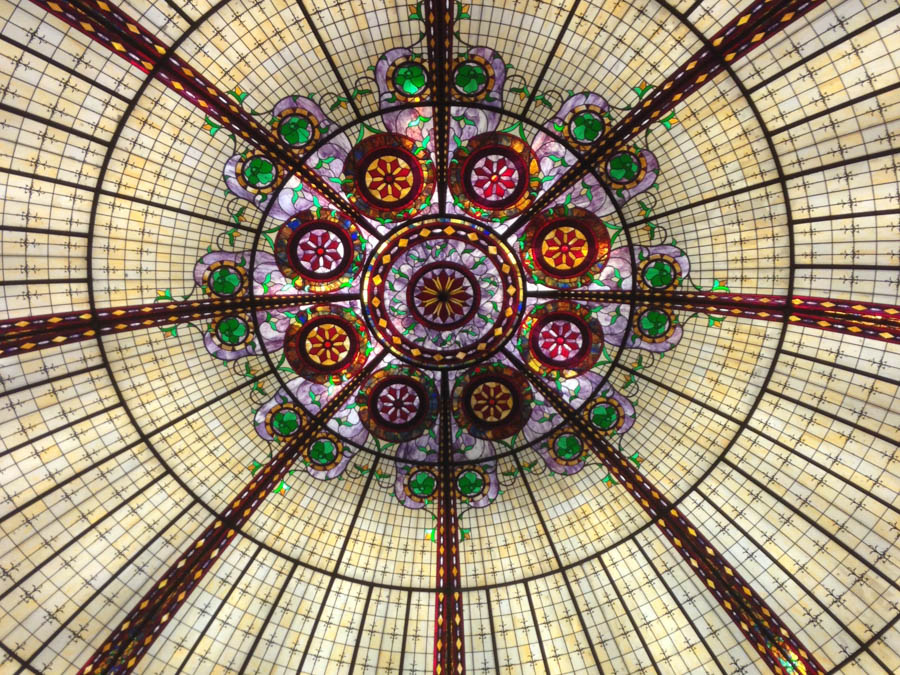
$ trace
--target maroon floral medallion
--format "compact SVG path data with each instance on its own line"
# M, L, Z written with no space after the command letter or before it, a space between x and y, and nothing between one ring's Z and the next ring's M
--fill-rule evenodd
M526 269L530 270L535 281L547 286L559 288L579 287L591 282L608 258L610 246L610 238L606 228L600 219L586 211L576 207L556 207L540 214L528 225L522 247L523 259Z
M327 306L317 306L300 315L298 322L292 323L286 332L284 346L286 359L295 372L305 378L315 382L338 382L350 378L361 369L366 360L364 347L368 341L368 334L363 323L350 309Z
M540 184L540 170L537 160L527 143L515 136L498 132L475 136L455 152L451 164L450 185L456 204L477 217L502 220L521 213L534 199Z
M468 169L463 173L467 188L475 195L479 204L485 208L501 208L515 202L526 188L527 183L524 179L527 170L523 158L507 148L485 148L469 156Z
M375 394L375 414L383 423L400 427L413 423L421 412L422 392L415 382L408 380L398 380L385 383Z
M569 301L555 301L534 308L524 320L518 343L519 352L531 368L549 377L573 377L589 369L599 360L604 344L601 325L592 317L588 308Z
M480 304L480 287L472 272L459 264L451 262L436 262L424 266L412 276L407 287L407 302L411 312L418 321L438 330L450 330L460 327L470 320Z
M363 307L374 336L399 358L419 366L457 368L480 361L494 353L513 335L519 324L524 296L524 287L517 259L505 243L487 228L474 227L459 220L443 219L398 228L374 251L363 277Z
M384 133L368 137L353 148L344 165L345 182L344 188L349 200L367 216L391 220L414 215L428 203L434 190L434 170L427 151L406 136Z
M362 243L357 229L346 215L333 211L318 210L304 212L284 223L276 236L274 247L275 258L281 272L289 279L294 279L296 286L316 291L334 290L355 277L361 268L362 260Z
M534 350L539 353L549 362L555 365L564 365L576 362L584 355L589 345L586 325L577 317L569 315L555 315L546 319L533 331L531 340Z
M475 437L487 439L500 439L514 435L524 426L530 415L533 396L525 378L521 373L501 364L479 365L456 378L454 389L454 414L457 424L466 429Z
M392 442L400 442L414 439L424 433L429 426L433 425L437 412L437 393L431 378L416 369L393 365L382 369L373 374L359 392L356 399L361 422L373 434L380 439Z

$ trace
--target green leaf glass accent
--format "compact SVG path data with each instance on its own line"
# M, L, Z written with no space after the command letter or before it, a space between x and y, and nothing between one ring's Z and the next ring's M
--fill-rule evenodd
M481 492L484 486L484 481L481 475L475 471L469 470L464 472L457 478L457 485L461 494L468 497L477 495Z
M669 286L673 283L675 276L675 271L673 267L669 262L662 260L658 260L646 267L644 276L646 283L653 288L665 288Z
M310 139L312 132L311 126L309 120L302 116L290 116L283 121L279 129L280 134L283 140L288 144L292 146L302 146Z
M652 309L645 312L640 318L640 323L641 331L647 336L653 338L662 336L669 329L669 318L667 314L660 310Z
M337 457L337 449L334 443L327 439L319 439L312 444L309 453L309 457L312 463L322 466L328 465Z
M249 329L245 321L237 317L227 317L217 324L217 335L220 341L224 344L232 346L240 344L244 339L247 334Z
M241 287L241 276L231 268L222 266L216 269L210 276L210 287L214 294L221 296L230 296L235 294Z
M424 90L426 83L426 73L424 68L421 64L413 62L408 62L397 67L393 75L393 82L395 87L400 91L407 96L413 96L419 94Z
M609 171L610 175L616 182L623 183L627 183L633 180L639 174L639 164L636 158L630 153L620 153L612 158L609 163Z
M293 434L299 429L300 423L299 415L294 410L283 410L278 412L273 416L271 424L276 433L280 436L289 436Z
M619 416L618 411L615 406L610 403L600 403L591 410L590 417L592 423L601 429L608 430L612 428L617 424Z
M274 165L268 160L262 157L254 157L243 167L243 174L245 179L250 186L258 188L267 186L273 182L275 178L275 172Z
M454 81L455 87L462 93L466 95L473 95L480 91L485 85L487 81L487 73L484 68L479 64L471 62L463 62L456 70Z
M573 138L579 142L584 143L590 143L597 139L603 133L604 127L604 123L603 118L590 111L584 111L576 116L570 123L570 132Z
M429 471L417 471L411 477L408 484L411 491L414 495L421 497L428 497L434 493L436 486L436 482L434 477Z
M581 455L583 451L583 446L579 438L573 435L563 435L556 440L555 447L557 455L562 459L567 460L575 459Z

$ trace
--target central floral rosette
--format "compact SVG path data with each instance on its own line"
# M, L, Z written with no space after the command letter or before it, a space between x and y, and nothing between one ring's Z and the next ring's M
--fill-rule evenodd
M409 362L429 367L460 367L476 362L497 351L515 332L522 307L524 282L517 256L489 228L473 226L455 219L440 219L420 225L404 226L394 231L374 252L366 269L363 284L366 314L374 335L399 357Z
M477 309L480 301L480 285L470 270L454 262L435 262L424 267L416 272L407 285L407 294L408 306L418 321L439 330L448 330L466 324Z
M648 219L658 199L659 164L652 152L636 143L611 150L575 183L555 189L558 181L607 138L618 113L599 93L571 93L544 122L521 120L509 127L502 112L507 67L495 49L473 46L452 63L449 124L429 103L434 87L422 57L406 47L388 50L373 67L382 113L348 136L313 98L293 95L280 100L270 115L272 129L319 180L302 179L282 161L250 147L231 157L225 167L228 194L256 205L268 215L254 251L211 250L195 266L195 283L227 309L210 323L204 338L207 349L223 362L266 353L283 385L253 410L257 432L267 441L284 442L307 430L313 435L301 448L307 473L325 480L370 471L366 451L393 458L393 495L407 507L421 510L434 502L443 471L450 471L458 501L471 507L484 508L500 495L500 459L509 451L534 450L553 473L572 474L596 463L590 452L599 434L618 446L635 421L635 407L627 395L638 390L644 370L681 340L684 325L664 297L689 281L690 260L659 223L626 230L615 215L636 196L647 193L637 204ZM251 308L227 311L232 298ZM388 474L383 463L375 475L380 484ZM556 395L535 385L541 377ZM373 357L378 363L357 381ZM335 396L354 396L333 407ZM617 350L636 350L634 359ZM232 216L240 223L244 207ZM296 293L296 306L284 298Z

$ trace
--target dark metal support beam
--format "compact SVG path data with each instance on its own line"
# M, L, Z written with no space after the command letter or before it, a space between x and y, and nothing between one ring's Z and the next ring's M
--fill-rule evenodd
M898 445L898 439L877 431L869 429L855 421L845 419L838 415L815 407L804 401L780 391L776 391L768 387L764 391L768 394L782 401L788 402L805 409L812 415L821 415L841 424L843 424L859 432L876 438L889 445Z
M19 170L9 167L0 167L0 173L25 179L34 182L62 186L110 198L114 200L121 200L178 214L213 224L220 225L250 233L256 233L254 229L228 219L201 213L163 202L147 199L102 188L83 185L76 182L38 173ZM66 232L64 236L89 238L89 233Z
M104 92L112 98L116 98L124 103L128 103L129 99L113 89L87 76L76 68L59 63L45 54L22 43L7 35L0 35L0 41L4 42L17 49L32 56L36 57L71 76L73 76L92 87Z
M633 299L638 305L653 305L712 316L731 317L782 323L786 320L789 324L893 343L900 344L900 307L891 305L840 299L796 296L726 293L695 291L669 291L659 292L636 289L632 291L606 290L559 290L530 292L532 298L561 299L593 303L628 303Z
M492 603L489 588L484 589L489 624L492 649L492 653L494 661L494 670L497 675L499 675L501 671L499 656L496 638L497 634L493 613Z
M241 491L206 529L188 550L184 552L119 625L79 672L83 675L108 672L127 673L131 672L156 638L216 561L230 544L240 529L284 477L299 457L305 444L309 442L322 425L347 403L350 397L369 376L385 355L384 350L371 359L363 369L346 383L322 408L317 417L304 420L296 436L290 439L277 454L258 470L245 488Z
M49 429L39 434L31 436L27 439L0 452L0 458L13 453L23 448L36 443L55 434L105 414L122 406L122 402L116 402L77 418L73 420L69 420L62 426Z
M455 3L451 0L424 0L424 19L433 115L434 141L437 179L436 188L440 213L446 213L446 201L449 179L449 157L452 96L453 30Z
M819 118L830 115L838 111L884 94L890 93L900 88L900 82L896 82L880 88L869 91L829 108L814 113L806 117L795 120L780 127L770 130L770 134L773 136L783 133L799 126L810 123Z
M98 138L78 129L35 114L27 111L15 108L6 104L0 103L0 112L6 113L6 115L15 115L28 120L78 137L89 142L105 147L109 146L109 141Z
M635 621L631 611L624 599L618 585L612 577L602 554L598 559L610 586L613 590L616 597L625 613L632 628L639 640L647 657L650 661L656 675L662 675L659 667L647 643L643 633L640 629Z
M857 549L847 544L819 524L817 520L792 505L782 496L773 491L770 487L726 457L723 462L746 481L761 492L766 494L792 514L797 515L808 524L811 528L839 546L844 551L887 584L896 590L900 590L900 582L876 567L859 553Z
M345 198L311 168L297 161L294 153L264 124L259 123L233 99L219 90L194 67L182 59L152 33L112 2L91 2L87 0L32 0L36 5L70 25L159 81L243 141L265 154L278 164L293 169L306 186L346 213L361 229L374 233L368 222L358 214Z
M869 372L837 362L831 362L824 359L801 353L783 347L781 354L797 359L799 359L828 368L836 369L859 376L878 381L900 388L900 380Z
M354 646L348 670L349 673L355 673L355 667L358 656L359 649L363 638L363 635L367 628L366 622L368 617L368 613L374 588L373 586L369 586L367 592L366 597L360 618L360 624Z
M887 148L887 149L826 163L789 173L785 173L782 177L771 178L706 197L656 213L650 216L625 223L625 229L630 229L680 213L692 210L713 203L719 202L775 185L779 185L815 174L821 174L856 163L869 162L900 153L900 148ZM886 209L882 211L858 212L847 211L840 213L833 213L812 217L791 219L794 224L826 221L895 213L897 209Z
M337 578L337 572L340 568L358 518L369 491L373 479L377 471L379 459L376 457L367 476L348 528L324 593L320 602L319 608L309 634L297 671L297 675L304 673L304 666L309 655L312 644L335 582ZM381 352L383 357L386 352Z
M397 672L402 674L404 671L404 666L406 655L406 644L410 619L412 596L412 591L407 591L406 605L404 615L404 622L402 628L402 634L400 648L400 658Z
M113 582L118 579L122 572L131 567L150 547L158 538L154 536L149 539L124 563L113 573L77 608L71 612L66 620L59 623L57 629L31 654L26 663L32 663L78 615L85 611L90 604ZM158 531L158 535L163 535L181 520L188 511L195 506L196 502L192 498L185 506Z
M58 374L54 376L41 381L18 386L14 388L0 391L0 397L8 397L24 391L35 389L53 384L62 380L69 379L73 379L85 374L91 373L104 368L103 364L96 364L92 366L87 366L79 369Z
M872 647L876 642L882 641L886 633L894 627L900 619L900 613L898 613L879 630L872 635L861 647L849 655L832 669L833 674L842 672L847 665L857 659L862 653L867 652L871 658L875 656Z
M721 506L702 490L698 487L695 492L712 506L717 513L728 521L730 527L734 528L758 550L764 553L770 564L776 567L805 593L809 597L813 599L822 611L826 613L857 645L863 645L863 640L859 637L824 603L819 595L812 592L806 586L795 574L786 569L779 559L763 546L744 528L726 513ZM889 673L893 672L885 666L881 660L875 657L876 661Z
M41 570L48 563L64 553L71 546L81 539L86 533L95 529L118 511L129 504L137 497L141 495L149 488L153 486L168 474L164 471L161 471L149 481L145 483L100 517L81 530L62 546L44 559L16 581L17 582L0 594L0 601L4 600L17 588Z
M644 548L639 542L635 541L634 544L641 553L647 564L662 584L669 597L673 599L678 608L719 670L722 675L727 675L727 672L722 665L714 650L712 650L702 632L697 626L671 587L666 580L664 574L666 570L660 571L656 566Z
M291 582L298 566L298 561L295 560L285 578L276 596L272 602L265 618L254 638L253 642L246 653L245 658L239 671L239 675L244 675L246 672L254 653L260 642L264 633L280 603L283 596L287 588ZM371 594L371 586L368 592ZM352 673L352 666L350 671Z
M660 389L676 395L692 404L747 430L822 471L851 488L861 493L868 499L874 500L889 510L900 515L900 508L873 492L857 484L851 480L823 464L799 451L795 445L790 445L751 425L748 418L742 421L689 394L682 390L654 379L643 370L639 371L626 366L617 365L621 370L647 382ZM777 392L766 389L769 394L781 400L783 396ZM859 429L864 433L871 433L864 429ZM839 419L837 421L845 422Z
M545 673L549 673L553 672L550 667L547 657L546 650L539 626L537 615L529 587L527 581L521 585L525 592L527 602L533 622L535 634Z
M509 349L503 351L509 361L524 374L537 392L556 409L567 425L577 433L619 484L623 485L700 578L773 672L783 675L782 661L796 659L802 662L810 674L826 672L814 657L737 571L684 514L639 472L634 464L611 446L607 439L574 410L556 391L552 386L522 363Z
M348 87L330 51L327 47L318 28L305 4L304 0L296 0L298 6L327 62L344 94L347 101L358 119L361 118L361 112L350 89Z
M434 503L436 511L435 534L437 552L435 620L434 633L434 675L462 675L465 668L463 610L459 553L459 530L457 516L455 473L452 461L453 456L450 417L450 396L449 377L446 371L442 371L440 386L441 392L438 437L439 447L438 488Z
M264 549L260 546L257 546L244 567L236 576L225 595L214 611L210 615L209 619L188 652L185 656L175 675L180 675L196 650L200 643L211 627L217 616L228 602L240 583L242 583L259 554Z
M813 60L839 46L845 42L896 16L900 11L900 6L891 11L870 21L854 30L844 34L840 38L805 55L785 68L771 75L748 89L748 93L752 94L803 65Z
M823 0L790 0L785 2L755 2L732 18L710 41L681 65L661 84L645 96L641 103L627 112L622 119L591 147L575 165L553 182L509 228L506 235L518 231L536 214L551 206L568 190L592 170L601 170L615 153L627 148L632 139L646 129L650 123L661 118L683 100L720 72L821 3Z
M538 91L542 85L547 73L566 34L573 19L576 15L580 4L580 0L573 0L572 6L567 14L563 24L550 50L538 76L530 89L529 94L520 114L526 116L537 95Z
M197 300L174 301L98 309L93 312L88 309L45 315L0 320L0 358L113 334L146 329L152 327L203 321L230 314L292 308L310 304L329 303L358 299L356 294L330 294L308 293L292 295L246 296L231 298L208 298Z

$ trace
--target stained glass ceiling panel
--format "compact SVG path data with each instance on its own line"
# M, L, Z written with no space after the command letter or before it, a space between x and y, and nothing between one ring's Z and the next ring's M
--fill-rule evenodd
M151 672L421 672L459 663L470 672L840 672L900 671L898 560L900 205L897 162L899 13L894 3L821 2L769 28L741 2L489 2L416 4L293 2L78 2L7 2L0 7L1 348L2 528L0 661L11 672L64 672L118 657L125 668ZM621 124L662 99L666 81L746 11L763 39L632 134ZM72 24L65 13L78 12L94 29Z

